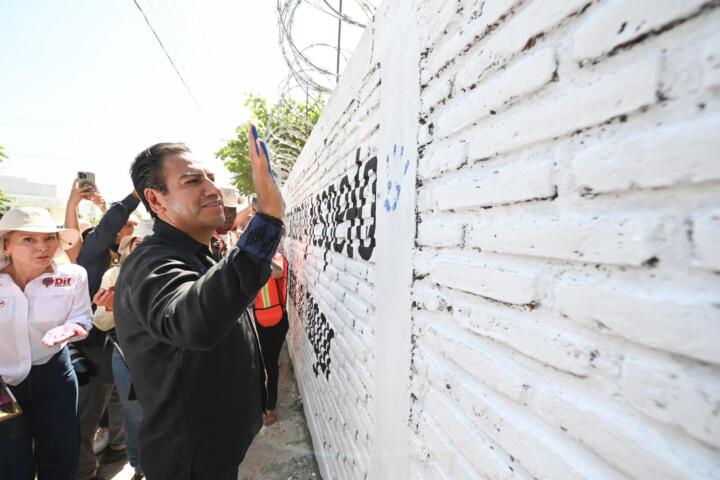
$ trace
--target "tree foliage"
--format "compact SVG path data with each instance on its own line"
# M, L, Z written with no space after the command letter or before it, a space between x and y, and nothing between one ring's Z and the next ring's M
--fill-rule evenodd
M322 99L301 102L285 98L270 106L267 100L257 95L250 94L246 97L245 106L249 107L254 122L260 135L266 142L270 153L272 165L280 183L285 181L320 116L324 103ZM216 153L216 157L223 160L225 166L233 175L232 182L242 195L252 195L254 190L248 152L247 127L243 125L236 129L236 138L230 140Z

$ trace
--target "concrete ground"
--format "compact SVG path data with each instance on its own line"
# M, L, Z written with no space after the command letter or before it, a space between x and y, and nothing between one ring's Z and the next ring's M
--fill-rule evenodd
M255 439L239 469L238 480L298 480L321 479L304 414L302 402L295 379L294 372L285 346L280 354L280 373L277 411L278 421L272 426L263 428Z
M262 429L251 446L239 470L238 480L308 480L321 478L318 469L294 373L286 348L284 347L280 357L280 376L277 412L279 420L273 425ZM112 465L112 470L119 472L112 476L103 476L115 480L130 480L134 472L127 463Z

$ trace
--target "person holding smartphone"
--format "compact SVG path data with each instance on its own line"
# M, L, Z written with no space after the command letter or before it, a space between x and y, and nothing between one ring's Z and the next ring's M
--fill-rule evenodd
M78 401L78 385L66 343L86 337L93 324L86 269L70 263L56 264L53 258L79 241L79 233L76 229L58 228L47 210L34 207L18 207L10 210L0 221L0 250L6 258L0 262L0 374L19 404L23 414L0 424L0 479L23 480L37 477L72 479L77 475L79 446Z

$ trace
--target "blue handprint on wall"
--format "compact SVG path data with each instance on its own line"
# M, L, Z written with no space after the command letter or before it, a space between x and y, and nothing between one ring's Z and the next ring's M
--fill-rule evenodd
M393 145L392 162L390 156L386 154L386 173L387 177L384 207L386 211L391 212L395 211L398 205L402 188L402 181L407 173L409 166L409 160L405 159L402 169L402 173L397 175L397 180L393 182L393 176L391 172L392 168L397 165L403 164L404 154L404 147L402 146L398 149L398 145Z

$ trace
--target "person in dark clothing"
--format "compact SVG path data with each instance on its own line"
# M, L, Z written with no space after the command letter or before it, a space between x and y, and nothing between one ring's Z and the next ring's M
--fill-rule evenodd
M268 394L267 411L263 419L264 426L269 426L275 423L277 419L276 409L279 377L279 356L289 328L286 306L288 270L287 260L279 251L273 259L271 277L261 289L256 298L253 310L258 335L267 374L267 388Z
M213 231L224 222L222 197L211 173L193 160L185 144L162 143L152 146L137 156L131 168L133 183L143 202L155 218L154 231L127 259L117 282L114 309L119 342L131 371L135 390L144 414L140 432L141 466L148 479L186 480L191 479L234 480L247 449L262 425L263 397L262 358L247 307L270 276L270 262L281 236L284 205L280 192L271 175L266 147L253 133L248 133L252 171L258 198L258 213L241 242L216 264L209 247Z
M108 448L100 462L105 463L112 463L123 458L125 454L125 444L122 405L119 400L111 402L115 386L112 370L112 345L106 341L106 332L93 328L87 338L76 344L95 367L96 374L92 376L87 384L81 386L78 407L80 418L81 440L78 479L87 480L94 478L98 467L96 457L93 451L93 439L104 409L109 408L110 438ZM76 262L87 270L90 297L96 302L96 295L100 287L103 274L108 270L119 257L117 250L119 243L124 237L133 233L135 222L130 220L130 215L138 206L140 202L138 195L134 191L121 201L113 204L101 219L97 227L86 234Z

